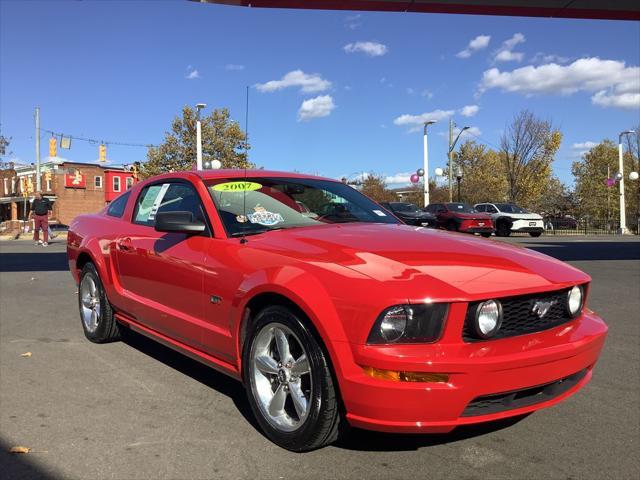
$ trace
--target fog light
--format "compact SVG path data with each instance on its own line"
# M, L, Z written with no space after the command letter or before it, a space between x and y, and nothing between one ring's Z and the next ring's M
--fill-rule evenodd
M418 372L395 371L391 370L380 369L372 367L362 367L365 373L370 376L377 379L394 381L399 382L419 382L442 383L447 383L449 380L449 375L442 373Z
M500 327L502 320L502 307L499 301L495 300L489 300L479 304L476 308L475 321L475 328L477 335L481 338L489 338L496 334Z
M567 308L568 312L572 318L577 317L581 312L583 304L583 292L581 286L575 286L570 289L567 295Z

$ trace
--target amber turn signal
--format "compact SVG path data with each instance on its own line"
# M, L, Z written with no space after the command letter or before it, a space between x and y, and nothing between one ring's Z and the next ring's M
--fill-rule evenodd
M377 379L404 382L419 382L442 383L447 383L449 380L449 375L444 373L416 372L411 372L387 370L364 366L363 369L366 374Z

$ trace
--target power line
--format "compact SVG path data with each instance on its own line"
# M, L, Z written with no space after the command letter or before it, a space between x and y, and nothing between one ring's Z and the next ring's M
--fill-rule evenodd
M157 145L150 144L134 143L116 141L102 140L80 136L58 132L46 129L41 129L42 131L50 134L53 136L67 137L73 140L77 140L84 141L94 144L116 145L120 146L137 147L148 148L157 147Z

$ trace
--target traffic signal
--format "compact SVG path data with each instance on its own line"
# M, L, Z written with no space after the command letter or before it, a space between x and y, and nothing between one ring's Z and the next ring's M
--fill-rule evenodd
M54 136L49 139L49 157L57 157L57 140Z
M107 146L104 144L100 144L99 147L99 161L104 162L108 161L107 160Z

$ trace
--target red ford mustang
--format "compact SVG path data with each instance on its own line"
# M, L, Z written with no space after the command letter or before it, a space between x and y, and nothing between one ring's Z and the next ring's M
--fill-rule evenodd
M608 331L603 321L585 306L590 277L573 267L533 251L453 233L405 225L352 187L333 180L294 174L258 171L206 171L165 174L135 185L98 214L79 216L70 226L67 245L70 269L79 286L79 309L85 336L94 343L116 340L123 328L131 328L243 382L257 422L272 441L292 451L312 450L334 441L346 425L391 432L448 432L457 426L520 415L560 402L588 383Z

